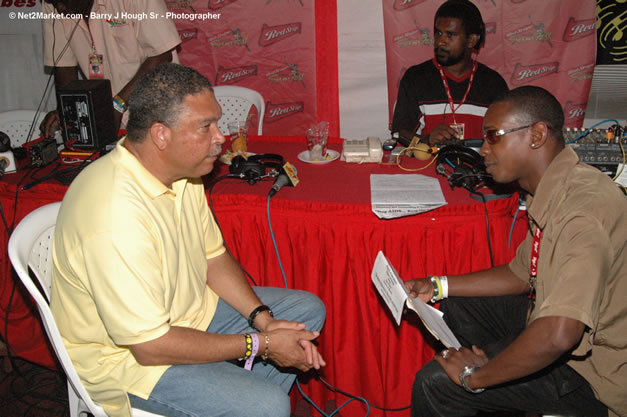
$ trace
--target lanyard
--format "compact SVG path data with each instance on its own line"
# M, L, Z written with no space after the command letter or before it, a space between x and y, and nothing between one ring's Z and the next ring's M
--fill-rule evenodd
M97 53L93 36L91 32L90 26L88 22L86 22L87 30L90 37L91 45L91 52L92 54L96 54Z
M537 272L539 255L540 245L542 234L542 230L537 226L532 240L531 255L529 277L529 283L530 287L529 298L535 301L535 295Z
M435 64L438 69L440 73L443 84L448 97L449 105L450 105L454 123L457 124L455 117L455 111L461 107L465 101L468 95L471 88L478 65L476 61L473 61L473 64L469 80L467 89L462 99L459 103L457 107L454 106L454 102L448 82L447 78L442 67L438 62L434 60Z

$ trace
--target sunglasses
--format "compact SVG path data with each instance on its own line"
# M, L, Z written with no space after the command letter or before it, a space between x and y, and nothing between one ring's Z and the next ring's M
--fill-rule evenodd
M493 145L499 142L501 137L507 134L524 129L528 128L534 125L536 123L532 123L527 125L514 128L505 130L503 129L492 129L486 130L483 134L484 139L491 145Z

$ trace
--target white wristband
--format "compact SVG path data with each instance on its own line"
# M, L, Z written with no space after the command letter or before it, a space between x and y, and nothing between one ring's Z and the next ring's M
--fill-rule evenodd
M448 283L447 276L444 275L439 277L440 279L442 290L442 299L448 298Z

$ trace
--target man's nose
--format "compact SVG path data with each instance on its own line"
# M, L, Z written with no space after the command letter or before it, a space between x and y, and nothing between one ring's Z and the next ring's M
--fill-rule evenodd
M219 127L218 128L216 124L216 142L220 144L222 144L226 142L226 138L225 137L222 133Z
M484 139L481 148L480 146L479 155L480 153L481 157L485 157L485 156L489 151L489 145L487 141L487 140Z

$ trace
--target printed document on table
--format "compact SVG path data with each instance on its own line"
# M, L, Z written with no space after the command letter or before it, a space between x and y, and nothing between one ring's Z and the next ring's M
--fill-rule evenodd
M418 174L372 174L370 178L371 192L371 204L372 210L379 218L390 219L417 214L438 208L447 204L438 179Z
M460 349L461 345L451 330L443 319L443 313L427 304L419 298L411 298L407 289L395 269L389 262L381 250L379 251L373 267L371 277L374 284L378 291L390 310L397 324L400 325L404 305L418 314L426 328L439 340L448 348Z

